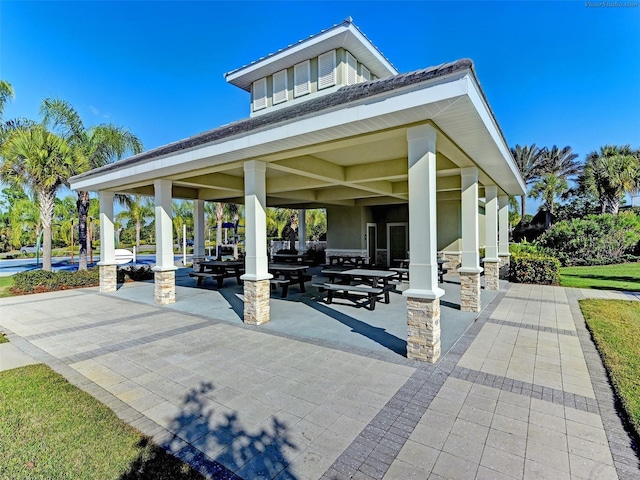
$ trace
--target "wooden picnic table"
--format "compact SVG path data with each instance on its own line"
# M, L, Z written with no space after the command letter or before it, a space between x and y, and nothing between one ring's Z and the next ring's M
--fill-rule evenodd
M396 287L389 284L389 280L396 276L396 272L385 270L353 269L340 271L341 270L333 270L322 270L330 278L330 282L322 284L314 284L320 291L327 290L327 303L331 305L333 298L333 292L342 292L350 300L357 302L354 298L362 298L362 293L367 296L369 303L369 310L375 310L375 303L383 297L385 303L389 304L389 291ZM343 283L333 283L333 279L337 276L343 279ZM354 284L354 282L363 282L366 284Z
M409 259L392 259L400 266L389 269L399 274L399 280L403 281L403 276L406 275L408 281L409 275ZM437 259L438 269L439 282L442 283L443 281L443 275L449 271L443 267L447 261L446 259Z
M358 255L329 255L327 258L329 262L329 266L333 266L335 265L340 266L347 265L356 267L361 265L365 265L368 261L369 257Z
M299 263L303 261L306 256L305 254L284 254L282 253L280 254L277 253L273 255L273 259L275 263L283 262L290 263Z
M296 264L269 264L269 272L274 275L274 279L271 280L270 284L277 286L282 286L282 298L286 298L288 291L288 286L292 284L298 284L302 293L306 293L305 285L305 281L310 280L309 276L304 274L308 270L308 266ZM282 275L282 279L276 278Z
M230 261L208 260L199 263L199 271L190 273L190 277L197 277L197 285L200 286L205 278L211 278L216 280L218 288L222 288L224 278L235 277L237 281L238 285L242 285L242 281L240 277L245 263L241 261Z

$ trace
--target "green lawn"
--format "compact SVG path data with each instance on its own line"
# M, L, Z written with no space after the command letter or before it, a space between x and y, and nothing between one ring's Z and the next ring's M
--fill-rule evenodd
M138 432L116 417L112 411L89 395L70 384L61 376L44 365L33 365L0 372L0 477L6 479L164 479L203 479L203 477L188 466L150 442Z
M0 331L0 344L7 343L9 342L8 338L6 337L4 333Z
M561 278L560 285L566 287L589 288L634 291L640 291L640 263L626 263L626 264L580 267L565 267L560 269Z
M621 400L637 432L640 432L640 364L640 306L640 302L632 301L586 299L579 302L587 324L606 367L612 379L616 392Z
M9 289L13 284L13 276L1 276L0 279L0 298L3 297L11 296Z

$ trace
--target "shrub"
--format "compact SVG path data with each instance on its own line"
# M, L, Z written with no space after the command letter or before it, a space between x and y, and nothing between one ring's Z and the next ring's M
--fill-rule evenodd
M540 256L542 253L535 244L524 241L521 243L509 243L509 251L512 256Z
M560 276L559 271L560 267L560 263L556 258L545 256L515 256L510 258L509 273L509 281L517 283L527 283L547 285L554 285L559 283Z
M326 251L322 248L317 250L314 248L309 248L306 253L308 257L310 262L314 265L318 265L322 264L326 262Z
M633 212L620 212L616 217L610 214L590 215L584 218L558 222L537 240L538 246L548 253L559 259L564 266L581 265L595 265L619 263L625 261L627 255L633 254L634 249L640 240L640 217Z
M14 277L14 283L10 291L15 294L32 293L51 291L92 286L99 285L99 269L93 268L85 271L64 271L52 272L41 270L35 270L17 273Z
M118 268L117 277L118 283L125 283L125 276L127 276L133 281L141 281L150 280L154 278L154 273L150 265L146 265L129 265L129 266Z

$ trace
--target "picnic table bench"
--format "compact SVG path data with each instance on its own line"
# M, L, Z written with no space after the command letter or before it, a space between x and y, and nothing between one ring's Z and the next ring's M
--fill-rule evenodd
M408 281L409 277L409 259L404 259L400 260L395 258L394 261L399 262L400 266L388 269L397 273L400 281L402 281L405 274ZM438 259L438 275L439 283L443 283L443 278L444 274L448 273L448 269L444 267L446 260L442 259Z
M192 278L197 278L197 286L201 286L204 279L209 278L216 280L218 288L222 288L224 279L226 278L235 277L237 281L238 285L242 285L242 281L240 277L242 273L243 262L239 261L204 261L199 263L199 272L190 272L189 275Z
M374 310L376 301L384 301L387 305L390 301L389 292L395 289L395 285L389 283L390 279L396 276L396 272L379 270L357 269L344 270L336 269L326 269L321 272L329 278L329 282L313 284L321 291L327 291L326 303L331 305L335 293L339 293L343 297L356 303L364 296L368 299L370 310ZM334 283L335 277L340 277L340 283ZM357 281L366 283L352 284Z

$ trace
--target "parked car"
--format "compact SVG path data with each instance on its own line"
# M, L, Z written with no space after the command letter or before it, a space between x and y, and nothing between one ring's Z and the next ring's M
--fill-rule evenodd
M23 254L27 254L36 253L37 249L36 245L34 244L30 244L32 245L28 245L22 246L21 251ZM40 252L42 252L42 247L40 247Z
M187 239L186 241L186 245L190 247L193 247L194 245L194 241L191 239Z

